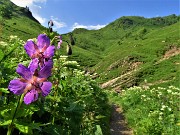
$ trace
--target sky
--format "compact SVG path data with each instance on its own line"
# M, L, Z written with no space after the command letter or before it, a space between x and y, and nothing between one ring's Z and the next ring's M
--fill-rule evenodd
M10 0L15 4L22 7L28 6L33 15L43 26L48 27L48 21L51 20L54 22L53 30L59 32L57 33L62 34L70 32L76 28L96 29L99 29L104 27L110 23L123 16L142 16L148 18L154 17L165 16L172 14L180 15L180 4L179 0Z

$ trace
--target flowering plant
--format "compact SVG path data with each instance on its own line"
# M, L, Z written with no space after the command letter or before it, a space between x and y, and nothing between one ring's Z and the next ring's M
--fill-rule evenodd
M96 132L100 133L102 128L107 130L106 126L107 124L106 118L102 115L108 115L107 97L94 81L80 69L80 67L76 61L68 61L69 57L67 56L62 56L61 50L65 49L64 44L67 43L67 54L71 56L72 52L71 45L75 45L71 34L71 39L66 41L68 35L63 37L63 45L62 42L62 36L52 33L48 33L46 34L41 34L35 39L31 39L25 42L21 40L16 36L8 38L12 41L6 42L0 42L0 86L0 128L1 134L8 134L6 135L15 134L65 134L93 134ZM11 69L16 69L16 72L15 72ZM18 73L19 77L16 77Z

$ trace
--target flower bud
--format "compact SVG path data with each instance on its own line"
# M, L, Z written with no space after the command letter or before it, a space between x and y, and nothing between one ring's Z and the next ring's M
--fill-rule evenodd
M53 21L51 20L49 21L48 22L48 26L50 27L54 26Z
M75 45L75 42L73 38L72 34L70 34L70 39L71 45Z
M72 49L70 45L68 43L67 48L67 53L68 55L72 55Z

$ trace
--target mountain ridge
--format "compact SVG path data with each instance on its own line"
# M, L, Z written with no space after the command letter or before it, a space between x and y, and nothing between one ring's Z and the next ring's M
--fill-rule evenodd
M87 71L101 84L108 82L116 78L121 78L105 88L107 88L119 90L123 88L134 86L143 86L147 84L154 86L161 86L174 85L179 87L179 78L178 74L180 73L178 62L179 53L175 53L175 55L158 63L163 58L165 54L173 48L177 48L178 51L180 46L179 24L180 16L173 14L172 15L161 17L147 18L136 16L124 16L112 22L102 29L96 30L76 29L70 34L72 34L76 44L72 46L73 54L67 58L70 60L77 60L83 69ZM26 41L27 39L37 37L40 31L47 31L47 29L39 24L33 17L30 11L25 8L21 8L15 5L14 5L11 18L3 18L1 15L1 24L3 32L0 36L0 40L7 40L10 35L14 34ZM62 55L66 54L66 42L62 43L60 51ZM69 41L69 33L62 35L64 41Z

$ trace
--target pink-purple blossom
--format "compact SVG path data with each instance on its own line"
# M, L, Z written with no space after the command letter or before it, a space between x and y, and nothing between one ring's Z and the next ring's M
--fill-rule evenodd
M26 51L26 52L29 56L31 59L38 58L39 63L40 67L43 67L45 64L45 62L53 57L55 50L55 46L51 45L50 44L50 39L44 34L40 34L37 39L37 43L35 43L31 40L26 42L25 46L24 47Z
M58 40L59 38L58 43L57 49L60 49L60 47L62 43L62 36L58 36Z
M28 67L23 66L25 65L19 64L18 66L16 70L16 71L22 78L15 79L10 81L8 89L14 93L14 94L19 95L25 93L24 100L25 104L29 104L37 100L40 92L42 94L42 96L46 96L50 93L52 85L53 84L46 79L51 75L52 64L52 60L49 60L43 68L41 68L38 72L38 63L37 59L33 59L35 60L32 60Z
M19 64L16 70L16 71L21 77L22 78L15 79L10 81L8 88L10 91L17 95L25 94L24 98L24 102L25 104L29 104L37 100L40 92L42 96L46 96L50 93L52 85L52 83L47 80L51 75L51 70L53 66L53 62L52 58L54 54L55 50L55 46L50 45L50 39L44 34L40 34L37 39L37 43L35 43L31 40L26 42L24 48L31 59L31 62L30 62L28 67L25 66L21 64Z

